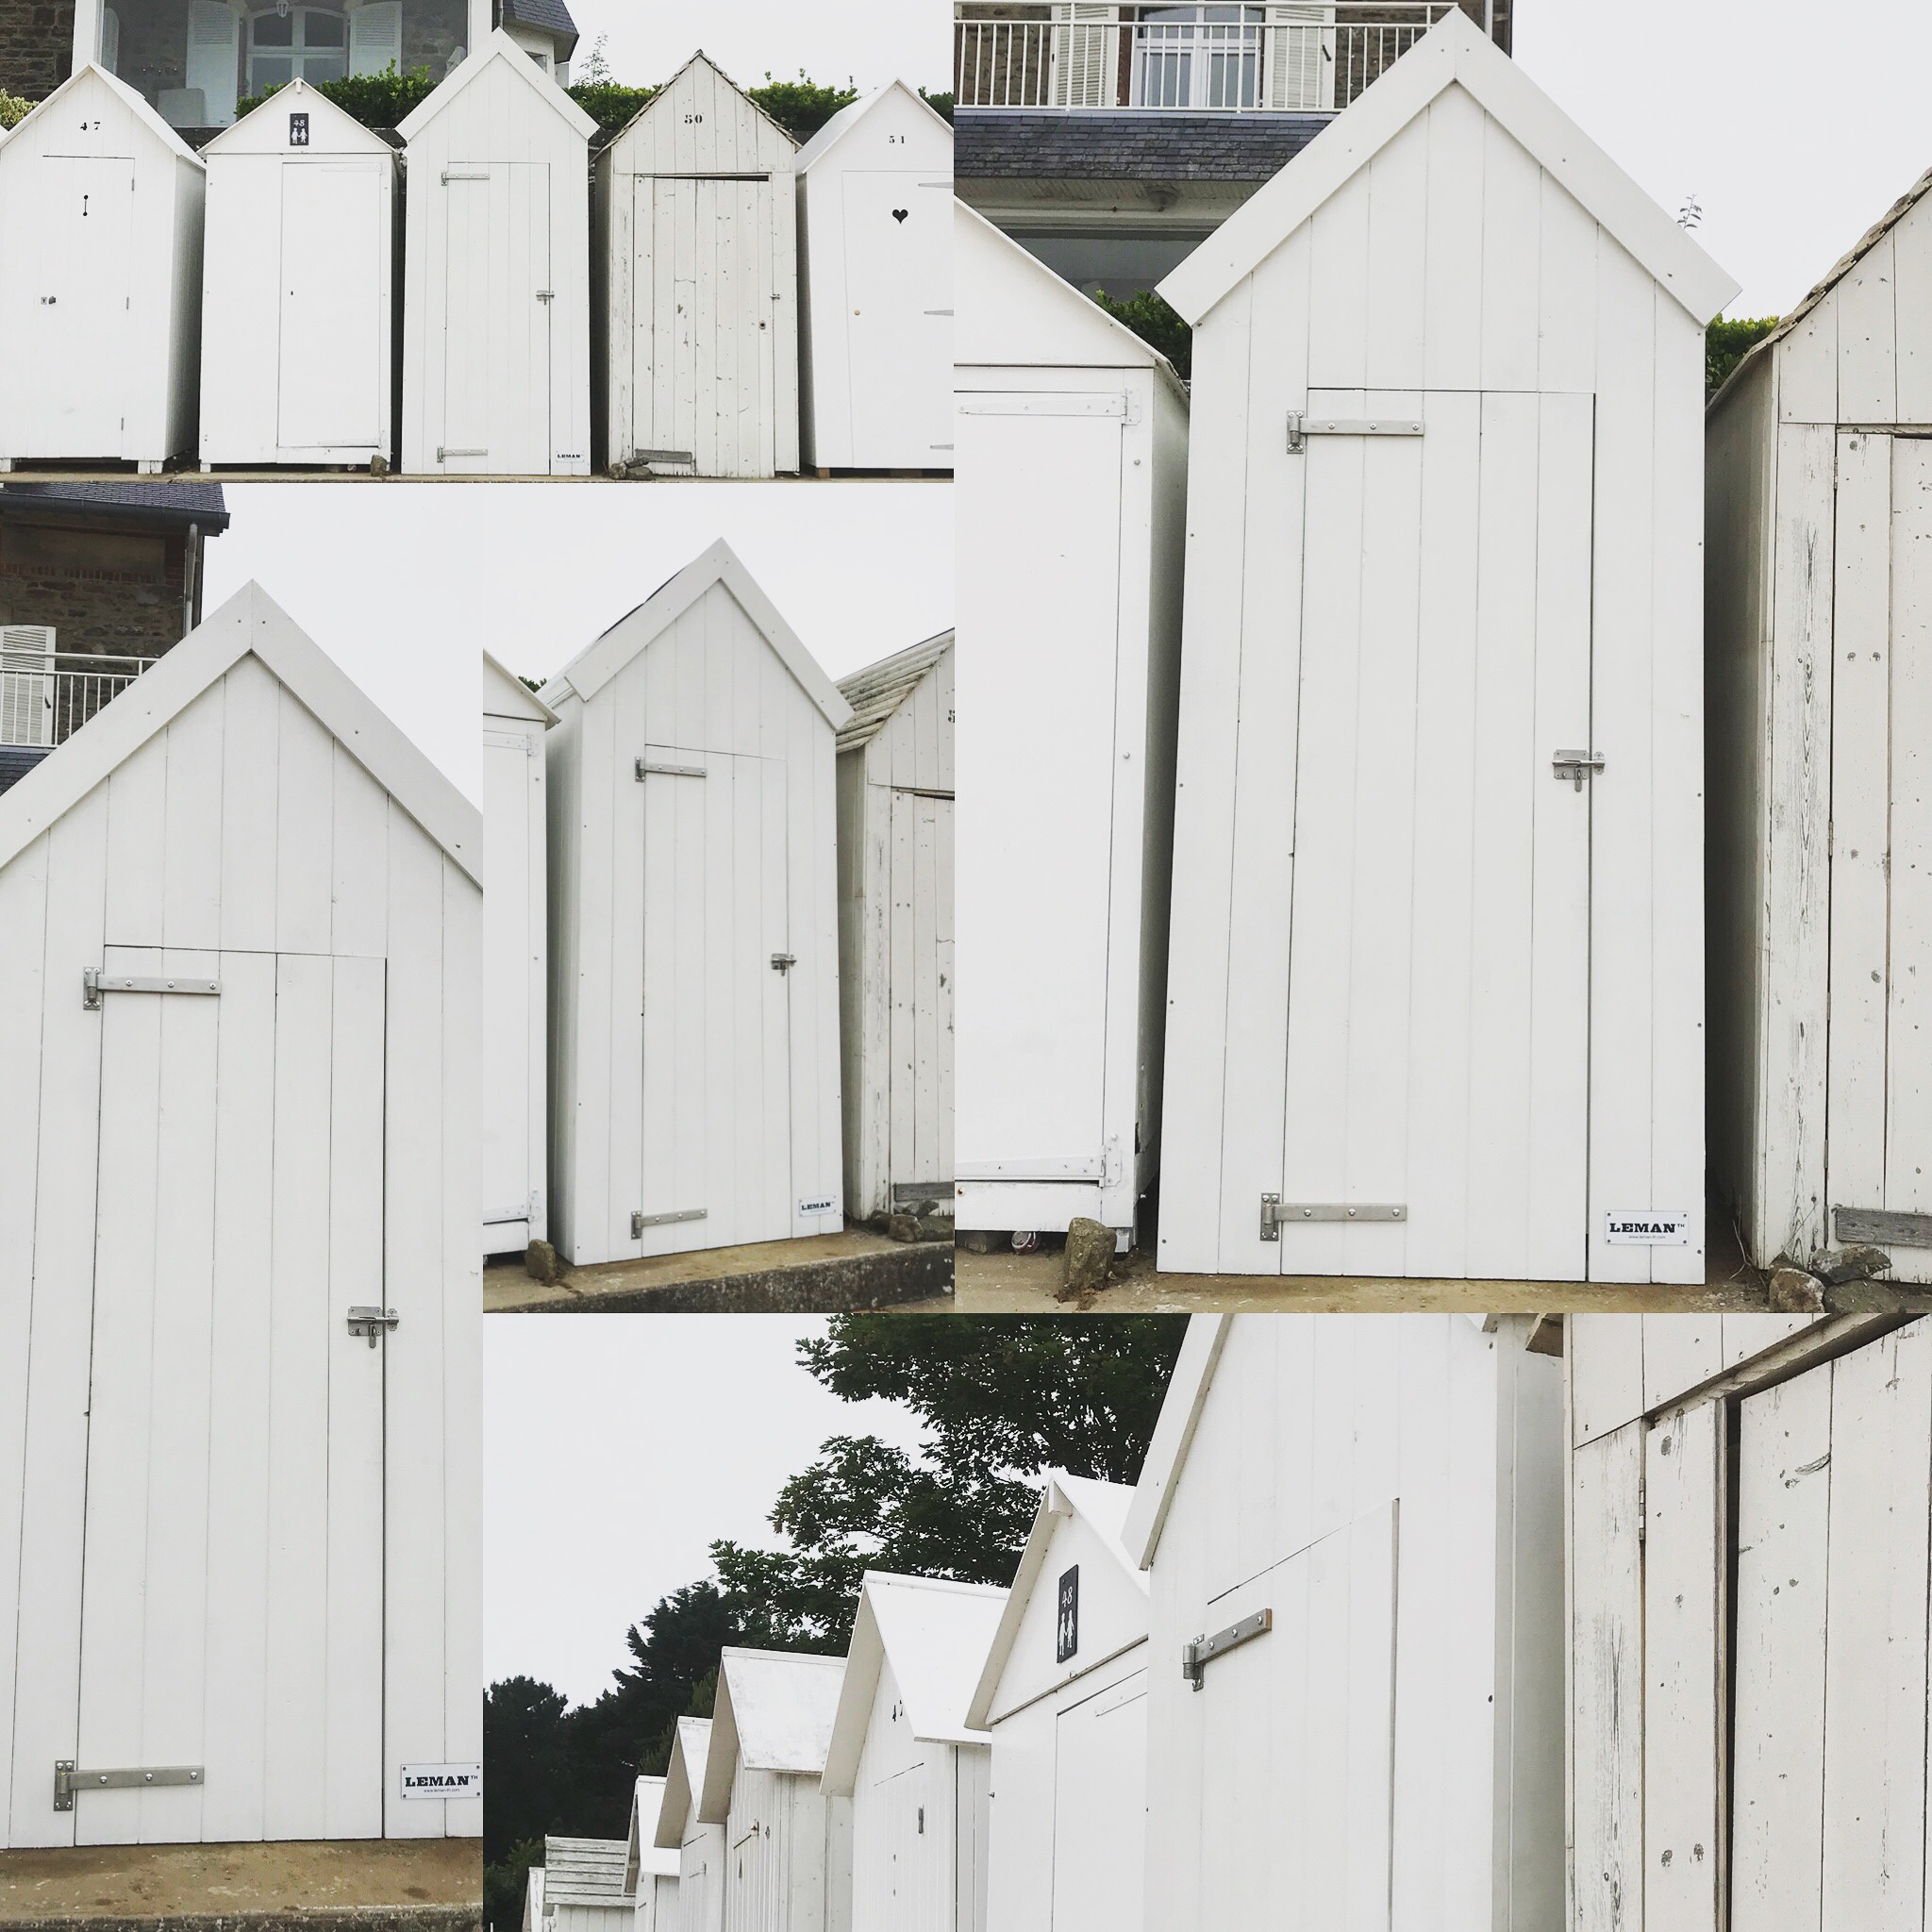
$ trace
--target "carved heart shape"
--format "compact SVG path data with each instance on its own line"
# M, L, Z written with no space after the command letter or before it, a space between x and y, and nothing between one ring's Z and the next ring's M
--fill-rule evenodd
M894 222L903 223L908 217L908 210L904 208L894 208L891 212Z

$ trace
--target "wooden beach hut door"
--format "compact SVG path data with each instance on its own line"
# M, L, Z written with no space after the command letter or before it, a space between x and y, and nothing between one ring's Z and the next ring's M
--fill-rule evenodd
M1914 965L1932 944L1932 439L1840 431L1837 438L1836 556L1832 638L1830 796L1812 805L1827 812L1831 845L1829 1006L1825 1154L1829 1241L1876 1241L1908 1249L1932 1250L1932 983ZM1932 1254L1921 1254L1912 1272L1924 1279ZM1787 435L1824 436L1829 431L1788 430Z
M638 765L643 803L641 1152L641 1208L631 1236L642 1255L786 1238L792 1234L790 990L791 970L786 766L778 759L651 746Z
M101 1101L76 1738L78 1772L168 1771L169 1780L77 1787L71 1804L75 1842L381 1837L383 1830L385 1423L385 961L372 958L107 948L101 974Z
M522 162L498 164L446 164L441 175L445 201L444 383L443 434L436 453L439 468L456 474L548 475L551 466L552 289L549 164Z
M1593 398L1587 394L1317 391L1310 392L1298 463L1304 481L1299 586L1285 580L1290 625L1299 590L1299 694L1285 693L1294 758L1282 778L1294 824L1290 890L1256 898L1290 913L1274 956L1285 956L1288 998L1279 1261L1287 1274L1339 1272L1580 1279L1587 1275L1590 1024L1591 770L1560 774L1556 759L1591 751ZM1267 663L1243 673L1243 705L1271 698ZM1250 851L1273 864L1279 836L1257 824Z
M1147 1679L1142 1671L1057 1715L1052 1895L1052 1932L1111 1932L1139 1923L1145 1817Z
M282 166L279 342L278 443L285 448L382 448L388 443L388 425L381 420L382 364L388 351L381 264L382 201L390 187L388 161L363 159Z
M120 451L124 425L123 392L119 379L125 363L133 288L131 275L135 162L130 158L49 155L37 158L32 191L14 203L25 215L25 229L8 248L14 266L0 284L0 298L12 311L8 319L13 356L21 365L75 372L87 379L27 385L34 422L28 433L30 449L108 456Z
M950 181L924 180L915 172L854 170L841 176L852 447L861 452L891 452L892 462L913 468L950 467L953 446L951 258L953 212ZM908 398L917 398L919 408L908 410ZM908 316L908 290L916 308Z
M636 450L695 462L704 474L771 475L776 463L772 183L767 175L634 176L634 284L633 444Z
M891 792L891 955L890 1036L890 1092L891 1172L895 1188L936 1189L942 1199L950 1195L953 1168L952 1048L953 1035L953 798L896 786Z

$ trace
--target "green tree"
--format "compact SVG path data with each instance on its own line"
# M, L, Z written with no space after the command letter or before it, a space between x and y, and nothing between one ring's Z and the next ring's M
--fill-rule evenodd
M1117 298L1099 289L1093 296L1098 306L1167 358L1183 380L1191 376L1191 328L1157 291L1150 291L1126 298Z
M1778 326L1779 316L1715 320L1707 326L1706 341L1706 376L1707 399L1714 395L1752 347Z
M541 1838L510 1844L500 1861L484 1865L484 1924L490 1932L515 1932L522 1923L529 1868L544 1863L544 1846Z
M809 79L802 69L796 81L774 82L768 71L763 87L745 90L749 98L802 145L837 112L858 97L856 89L849 81L844 88L821 86Z

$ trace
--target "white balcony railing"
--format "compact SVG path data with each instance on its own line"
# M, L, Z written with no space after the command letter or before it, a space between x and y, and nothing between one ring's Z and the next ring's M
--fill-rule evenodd
M8 655L0 663L0 745L50 749L61 743L158 660L143 657L58 653L32 658Z
M1006 0L955 0L955 105L968 108L1103 108L1331 112L1345 107L1458 4L1458 0L1267 0L1267 4L1124 5L1111 0L1048 0L1046 5Z

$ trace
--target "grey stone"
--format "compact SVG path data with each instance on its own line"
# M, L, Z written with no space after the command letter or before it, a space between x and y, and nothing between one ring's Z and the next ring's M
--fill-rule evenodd
M1875 1246L1860 1244L1824 1252L1812 1258L1811 1272L1829 1288L1857 1280L1870 1280L1891 1272L1892 1258L1882 1249Z
M545 1241L537 1240L528 1243L525 1255L525 1272L532 1279L544 1284L553 1284L562 1281L564 1268L553 1245Z
M921 1238L917 1216L902 1213L894 1213L887 1217L885 1230L890 1239L903 1242L915 1242Z
M1074 1217L1068 1229L1063 1258L1063 1294L1070 1296L1094 1292L1106 1287L1108 1269L1114 1255L1115 1242L1113 1233L1098 1222L1086 1217Z
M1789 1265L1780 1265L1772 1271L1769 1286L1769 1307L1774 1312L1788 1313L1822 1312L1824 1307L1824 1283L1807 1271Z
M971 1229L958 1232L956 1236L956 1245L973 1254L986 1256L993 1254L999 1246L999 1235L991 1230Z

